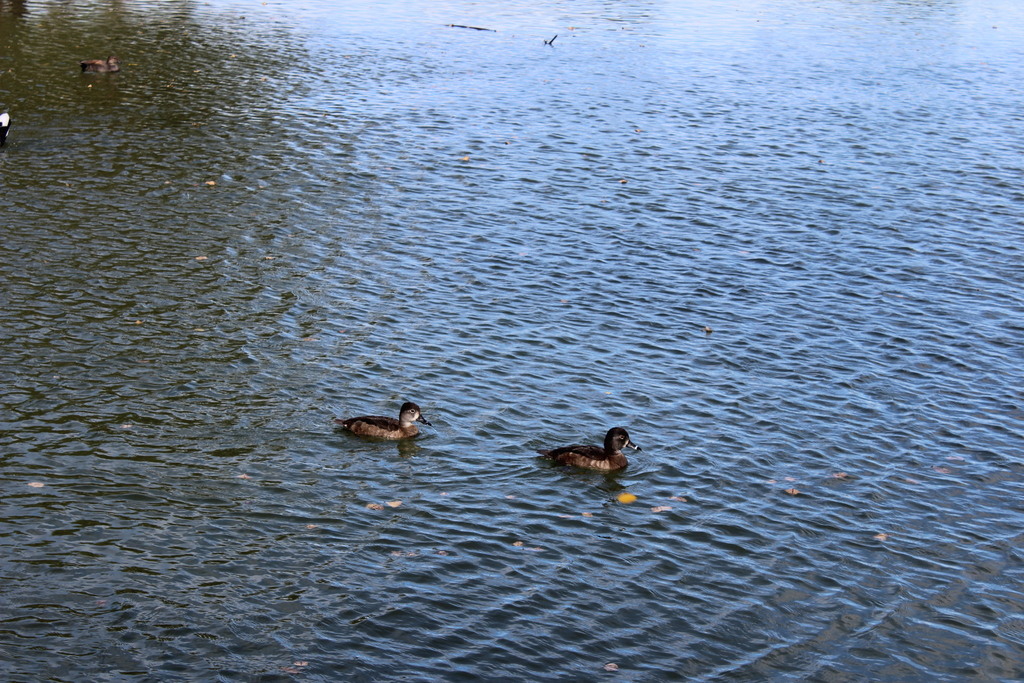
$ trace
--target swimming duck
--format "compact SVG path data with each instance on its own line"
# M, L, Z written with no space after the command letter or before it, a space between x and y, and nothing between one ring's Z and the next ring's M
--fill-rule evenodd
M631 441L626 430L620 427L616 427L609 430L605 436L603 448L592 445L574 445L547 450L537 450L541 455L555 461L560 464L609 470L620 469L627 465L627 460L621 449L627 446L639 451L643 451L641 447Z
M418 429L414 422L420 422L431 426L431 423L422 416L420 409L415 403L406 402L401 407L398 419L382 416L365 416L334 420L340 427L360 436L369 436L390 439L400 439L413 437L418 434Z
M101 73L116 72L120 71L120 59L115 56L110 56L105 60L98 59L88 60L84 60L79 63L83 72L90 72Z
M10 115L6 112L0 113L0 146L4 146L10 127Z

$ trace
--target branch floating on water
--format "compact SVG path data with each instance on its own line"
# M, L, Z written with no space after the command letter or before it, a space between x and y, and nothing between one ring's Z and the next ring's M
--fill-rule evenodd
M449 27L468 29L482 31L486 31L497 32L495 29L485 28L473 26L452 24L445 25Z
M551 46L553 46L553 43L558 36L558 34L557 33L554 37L549 40L543 40L544 44Z

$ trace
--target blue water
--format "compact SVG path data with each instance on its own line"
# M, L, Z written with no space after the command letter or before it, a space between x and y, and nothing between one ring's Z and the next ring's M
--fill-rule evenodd
M420 2L350 5L315 1L83 4L36 2L0 8L0 103L15 123L0 159L4 229L0 318L0 671L5 681L236 680L1012 681L1024 678L1022 294L1024 7L1008 0L511 3ZM599 442L609 427L622 425L643 448L620 473L565 470L536 457L536 448ZM331 429L334 416L393 415L404 400L416 400L431 423L414 442L365 441ZM80 75L76 60L118 54L125 67L118 75Z

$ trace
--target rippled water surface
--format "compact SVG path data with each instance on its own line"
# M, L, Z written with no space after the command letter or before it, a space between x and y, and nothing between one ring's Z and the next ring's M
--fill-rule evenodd
M0 329L0 672L6 681L543 680L1009 681L1024 678L1024 372L1024 162L1024 6L1013 0L815 0L559 2L151 2L0 2L0 104L15 122L0 161L2 239ZM566 470L536 458L536 448L600 441L610 426L625 426L642 449L620 473ZM332 429L333 416L395 413L403 400L416 400L432 424L413 442L365 441ZM121 74L79 74L78 59L120 55Z

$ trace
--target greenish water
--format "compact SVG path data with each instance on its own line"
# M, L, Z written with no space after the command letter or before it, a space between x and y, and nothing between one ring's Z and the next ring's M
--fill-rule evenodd
M5 681L196 680L579 680L1006 681L1024 678L1022 296L1021 84L1024 80L1024 9L1006 0L544 3L390 3L349 6L310 2L0 3L0 106L14 121L1 155L0 670ZM563 470L536 458L536 448L599 442L610 426L624 426L644 449L618 474ZM366 441L332 431L334 416L395 413L404 400L416 400L431 423L413 443ZM79 74L78 60L120 56L120 74Z

